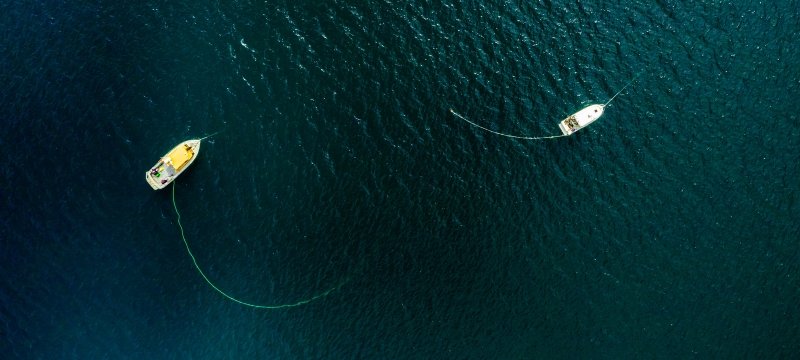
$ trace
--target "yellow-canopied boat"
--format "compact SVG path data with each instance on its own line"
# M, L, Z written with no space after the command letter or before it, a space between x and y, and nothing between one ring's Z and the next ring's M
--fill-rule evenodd
M193 163L199 153L201 140L197 139L191 139L183 142L175 147L158 161L150 170L146 172L146 180L151 187L155 190L163 189L173 181Z

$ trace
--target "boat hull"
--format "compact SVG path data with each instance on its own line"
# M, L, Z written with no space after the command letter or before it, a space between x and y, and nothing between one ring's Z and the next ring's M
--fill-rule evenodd
M564 135L570 135L584 128L602 116L604 110L604 106L599 104L594 104L586 107L564 119L559 123L559 127Z
M192 164L199 154L201 140L193 139L182 142L167 153L152 167L146 172L145 177L148 184L155 190L163 189L171 183L187 169ZM176 159L179 163L175 163Z

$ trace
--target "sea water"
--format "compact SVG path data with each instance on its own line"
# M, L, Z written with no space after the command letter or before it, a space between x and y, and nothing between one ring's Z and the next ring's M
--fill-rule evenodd
M800 351L799 153L798 2L714 1L281 1L59 2L35 0L0 4L0 99L2 179L0 186L0 349L4 358L261 359L357 358L382 359L690 358L695 357L792 358ZM183 248L168 190L153 192L144 180L144 172L178 142L222 130L204 142L196 163L176 181L176 202L199 265L218 286L248 302L281 304L298 301L350 279L332 294L301 307L275 311L253 310L222 298L201 279ZM550 141L523 141L494 136L453 117L450 108L495 131L531 136L558 135L557 121L589 104L604 102L639 72L645 72L608 107L601 119L574 136Z

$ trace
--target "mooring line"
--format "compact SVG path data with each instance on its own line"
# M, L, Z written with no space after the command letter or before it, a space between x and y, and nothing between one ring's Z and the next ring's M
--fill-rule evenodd
M452 108L448 110L452 113L452 114L460 119L465 121L470 124L474 126L489 132L499 135L511 138L530 140L555 139L568 136L570 135L558 135L552 136L534 137L520 136L507 134L499 132L486 128L471 121L456 112Z
M630 85L640 76L644 73L644 69L632 79L620 90L606 102L603 106L604 107L609 105L614 99L616 97L621 93Z
M187 251L196 269L203 278L213 289L226 298L242 305L262 309L278 309L295 307L307 304L318 299L325 297L345 284L350 281L350 277L345 278L345 280L331 288L310 298L293 303L276 305L266 305L249 303L238 299L228 294L215 285L206 275L199 266L195 257L192 252L185 236L184 229L181 223L181 216L175 200L175 192L176 184L173 182L172 195L172 203L177 216L177 223L179 227L181 236Z

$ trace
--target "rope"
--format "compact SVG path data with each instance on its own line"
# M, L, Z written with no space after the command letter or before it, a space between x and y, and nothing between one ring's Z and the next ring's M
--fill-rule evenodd
M214 136L224 131L224 129L220 131L218 131L216 132L201 138L198 140L202 140L201 141Z
M226 293L214 284L210 280L198 265L197 261L190 248L187 240L185 236L183 227L181 223L181 216L175 200L175 190L176 186L173 182L172 195L172 203L177 216L177 223L179 227L181 236L187 251L196 269L206 282L217 292L226 298L232 301L245 306L262 309L276 309L296 307L306 304L321 298L325 297L351 280L347 278L339 284L325 291L310 298L293 303L276 305L266 305L249 303L238 299Z
M608 106L614 99L616 97L622 92L632 83L641 75L644 73L644 70L643 70L632 79L620 90L610 99L603 105L603 107Z
M533 140L552 139L569 136L570 135L557 135L553 136L533 137L520 136L514 135L506 134L489 129L479 125L467 119L461 115L457 113L452 109L449 109L452 114L474 126L489 132L499 135L511 138L521 139L528 140Z

